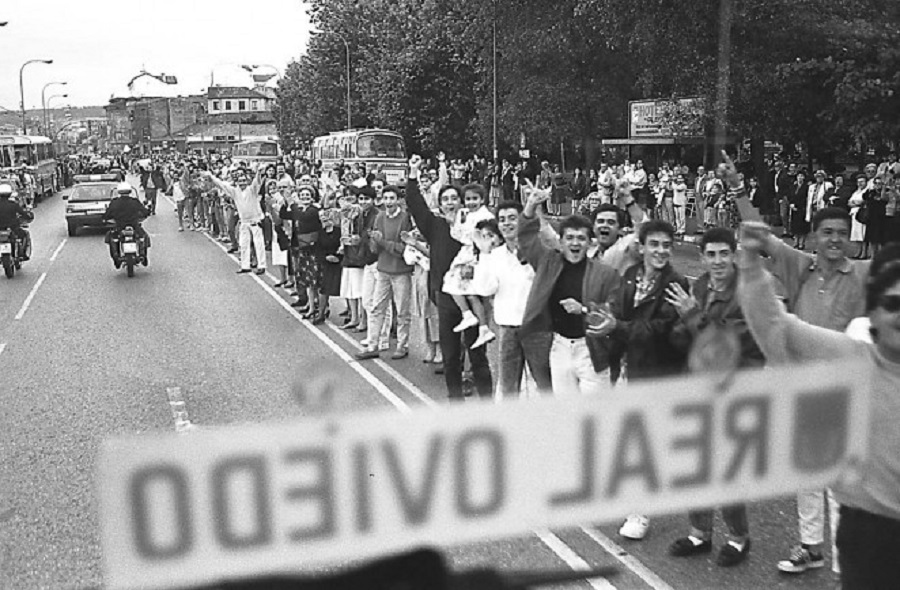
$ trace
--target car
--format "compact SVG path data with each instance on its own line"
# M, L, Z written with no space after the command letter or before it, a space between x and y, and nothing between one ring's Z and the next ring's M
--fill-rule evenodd
M102 219L111 200L116 197L116 189L119 183L115 180L91 181L79 181L76 175L76 183L67 195L62 198L67 201L65 213L69 236L74 237L80 227L89 227L112 228L113 224ZM140 193L132 186L135 195Z

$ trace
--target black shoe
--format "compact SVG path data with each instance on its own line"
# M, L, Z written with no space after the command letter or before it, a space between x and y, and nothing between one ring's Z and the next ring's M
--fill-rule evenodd
M358 360L367 360L372 359L379 358L380 354L378 350L364 350L355 354L354 357Z
M306 303L302 300L298 300L292 303L291 302L291 306L295 308L300 308L296 310L301 313L308 310L308 307Z
M699 544L694 541L695 537L683 537L675 540L669 547L669 554L676 557L685 557L702 554L710 553L712 549L712 545L711 540L701 540Z
M236 270L236 274L244 274L252 272L252 270L250 269L241 269L237 271Z
M141 264L145 267L149 266L148 265L148 261L147 257L144 257L141 262Z
M441 363L440 364L436 364L434 368L434 374L439 375L443 375L445 372L444 365L445 364Z
M228 250L227 253L230 254L238 253L239 250L236 248L232 248Z
M743 546L740 550L733 542L729 542L722 546L716 561L717 565L724 567L729 567L737 565L746 560L749 554L750 546L750 539L745 539Z
M257 268L255 272L256 275L261 275L265 274L266 270L267 269L261 268Z

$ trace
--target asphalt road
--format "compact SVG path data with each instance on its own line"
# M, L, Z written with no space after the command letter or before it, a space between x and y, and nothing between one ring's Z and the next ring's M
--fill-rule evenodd
M237 261L201 232L178 232L173 208L164 200L145 226L153 240L149 268L139 267L133 280L113 268L100 231L85 231L67 239L62 199L55 197L39 205L31 229L35 244L34 257L13 280L0 279L0 404L0 588L81 588L101 585L100 548L93 467L100 441L113 434L173 431L174 423L169 391L179 387L190 421L199 427L251 423L308 415L316 410L298 402L294 386L315 387L316 380L331 374L339 384L332 411L345 412L390 407L402 410L446 403L442 379L420 361L424 351L414 348L407 360L354 363L350 357L359 344L332 324L314 328L291 312L284 292L271 289L272 276L236 275ZM768 588L831 588L838 580L827 568L797 576L780 575L774 567L796 538L796 516L792 498L751 505L750 514L753 548L749 561L729 570L716 567L713 555L676 561L665 553L669 542L688 531L685 515L655 518L645 541L631 543L617 536L618 523L585 523L583 528L494 540L488 530L482 543L445 548L455 568L487 566L510 570L559 569L612 565L619 567L619 576L568 586L586 588ZM697 274L696 248L688 243L678 248L676 263L688 274ZM717 520L716 549L720 544L723 524Z

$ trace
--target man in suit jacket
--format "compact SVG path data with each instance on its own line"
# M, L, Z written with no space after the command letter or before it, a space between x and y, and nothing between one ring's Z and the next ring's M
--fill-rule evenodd
M541 333L552 333L552 342L549 353L551 383L554 395L567 396L582 394L593 395L610 391L610 332L602 327L611 328L615 320L604 311L609 309L617 296L620 279L615 269L598 259L587 257L592 231L591 221L579 215L568 216L560 224L560 249L549 248L540 238L540 221L537 211L550 195L549 190L532 190L528 197L518 228L519 255L533 267L535 274L526 304L519 335L523 337Z

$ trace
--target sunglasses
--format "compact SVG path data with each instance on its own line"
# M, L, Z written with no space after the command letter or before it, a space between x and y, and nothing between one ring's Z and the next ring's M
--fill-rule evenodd
M896 294L885 294L878 298L878 307L879 307L890 313L895 313L900 311L900 295Z

